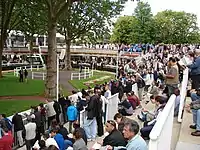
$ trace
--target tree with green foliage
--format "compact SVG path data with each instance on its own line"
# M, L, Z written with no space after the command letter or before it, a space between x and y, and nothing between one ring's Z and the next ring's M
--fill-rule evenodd
M153 19L153 15L151 11L151 6L146 2L147 3L142 2L138 2L138 4L134 11L134 15L136 18L137 19L135 31L137 33L135 33L137 37L138 38L137 43L144 43L153 42L154 25Z
M29 41L30 45L30 50L33 51L33 44L34 34L45 34L47 30L47 14L46 16L47 11L45 11L44 6L39 3L38 1L32 0L28 0L30 1L26 1L23 3L15 6L20 10L20 9L22 10L18 18L20 21L18 25L15 29L21 31L25 36L28 43Z
M92 39L106 39L105 34L106 36L109 31L109 25L112 23L111 20L114 16L115 17L120 14L124 7L123 3L124 4L127 0L115 0L117 1L109 0L102 0L100 3L99 0L86 0L82 1L79 1L71 4L64 12L61 16L58 23L59 24L58 29L58 30L61 34L65 35L66 47L66 54L65 59L66 69L71 69L71 65L70 48L71 42L75 39L85 38Z
M184 43L197 43L199 38L199 29L197 23L197 16L193 14L184 12L178 12L170 10L166 10L158 13L157 14L154 18L156 26L156 37L157 41L161 41L165 43L181 44Z
M23 3L23 0L19 1L20 0L1 0L0 3L0 79L2 76L2 56L5 42L6 42L8 34L19 22L18 17L21 12L21 9L20 11L16 11L15 6L18 3Z
M111 41L115 43L118 43L131 44L137 41L137 36L136 38L135 32L137 21L135 17L136 16L122 16L124 17L119 17L115 24L114 25L113 33L111 37Z

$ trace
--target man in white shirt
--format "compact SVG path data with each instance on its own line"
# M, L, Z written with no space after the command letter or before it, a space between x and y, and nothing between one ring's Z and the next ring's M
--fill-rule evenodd
M36 123L32 122L32 119L29 115L27 118L28 123L25 125L26 135L25 139L26 141L26 146L27 150L31 150L31 148L34 144L36 135Z

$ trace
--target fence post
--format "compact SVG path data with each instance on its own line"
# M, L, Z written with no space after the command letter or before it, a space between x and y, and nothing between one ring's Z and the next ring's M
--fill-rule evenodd
M87 72L85 70L84 75L84 79L88 78L86 76L86 74Z
M71 73L71 80L73 80L73 73Z
M79 81L80 79L80 72L79 74Z
M43 80L45 80L44 71L43 73Z
M37 64L37 72L39 70L39 66Z
M32 69L32 64L31 67L31 72L33 68Z
M89 72L89 66L88 68L88 74Z
M34 79L34 72L32 72L32 79Z
M25 69L27 69L27 67L25 65Z

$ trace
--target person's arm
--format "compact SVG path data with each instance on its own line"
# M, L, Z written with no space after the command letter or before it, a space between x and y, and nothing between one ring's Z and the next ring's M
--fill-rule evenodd
M191 69L195 69L199 67L200 63L200 59L198 59L196 60L192 63L193 64L186 66Z
M165 77L171 79L175 78L175 77L177 74L178 73L176 69L174 68L171 69L171 74L166 74Z

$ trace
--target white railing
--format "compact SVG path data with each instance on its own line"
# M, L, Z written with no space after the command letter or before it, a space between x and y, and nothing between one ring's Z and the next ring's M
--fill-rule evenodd
M31 78L34 79L40 79L45 80L46 78L46 73L44 72L32 72L31 74Z
M82 79L86 79L92 77L93 77L93 70L88 69L90 68L86 68L85 67L84 72L79 73L81 72L77 73L71 73L71 80L78 79L78 80Z
M187 93L188 78L189 73L189 69L187 68L186 68L183 73L183 79L180 92L180 102L179 109L178 118L178 122L182 122L182 117L183 111L185 104L185 100Z
M45 70L46 68L44 66L40 65L31 65L27 66L17 67L14 69L14 76L18 76L17 77L19 76L19 71L23 69L30 70L30 71L37 70L37 71L41 69Z
M149 149L150 150L170 150L171 144L172 131L173 127L174 109L176 96L173 94L168 101L165 107L157 119L157 121L152 130L150 134Z
M174 109L176 96L174 95L172 95L169 99L165 107L157 119L157 121L152 130L150 134L149 149L150 150L170 150L171 146L172 131L173 127L174 113ZM187 67L184 71L183 80L181 88L181 95L182 97L180 103L179 112L180 120L182 116L182 112L184 105L187 87L188 79L188 71Z
M113 95L109 98L108 99L108 103L106 109L106 120L105 121L109 120L113 120L114 115L118 112L118 108L119 98L118 97L119 93L115 93L117 94Z

